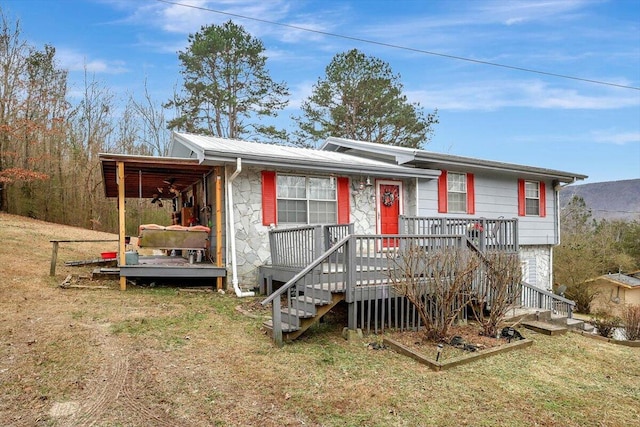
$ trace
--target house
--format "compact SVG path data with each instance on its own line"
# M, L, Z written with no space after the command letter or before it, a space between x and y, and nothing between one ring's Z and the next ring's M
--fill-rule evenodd
M629 274L616 273L603 275L593 279L588 280L585 284L591 285L596 293L596 295L590 306L592 312L605 311L610 312L614 315L621 315L623 308L627 305L640 305L640 270Z
M223 279L239 296L251 295L256 286L271 293L273 283L299 279L316 268L325 269L320 274L372 274L356 282L370 286L358 288L354 298L367 298L360 310L350 311L350 328L364 323L363 310L382 298L397 300L386 287L369 285L383 283L373 272L380 270L381 254L390 253L410 238L386 236L434 235L429 244L473 244L476 249L494 248L518 252L522 263L524 280L535 294L527 297L539 305L541 300L558 302L551 292L553 249L559 242L558 190L563 186L587 177L580 174L450 155L339 138L328 138L318 150L234 140L174 132L169 158L157 159L135 156L101 155L107 196L153 198L164 185L171 194L174 211L172 222L190 217L187 225L198 224L209 228L211 236L209 249L217 269L209 273L216 276L219 288ZM336 266L336 261L349 259L354 264L356 245L359 252L358 261L369 265ZM140 274L141 268L121 264L121 276ZM354 278L331 279L338 288ZM356 239L349 249L346 235ZM388 315L396 310L389 307L382 310ZM120 212L122 222L126 221L123 208ZM333 300L328 293L324 300Z
M334 223L353 223L357 234L397 234L400 215L416 217L491 218L518 219L518 239L525 281L542 289L551 289L553 246L559 243L558 189L563 185L586 179L584 175L541 168L496 162L338 138L330 138L317 150L272 145L185 134L175 132L170 156L196 158L200 164L224 166L227 200L232 199L233 210L226 219L233 218L223 235L235 234L237 278L242 285L252 287L258 279L258 268L270 260L268 229L307 224ZM385 209L384 203L389 197L398 198L393 210Z

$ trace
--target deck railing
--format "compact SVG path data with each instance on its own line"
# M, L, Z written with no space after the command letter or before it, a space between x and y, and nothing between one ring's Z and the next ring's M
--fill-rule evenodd
M462 248L466 247L467 237L459 235L443 235L435 236L413 235L347 235L337 242L320 257L309 264L290 280L262 301L262 305L272 304L273 326L273 334L275 341L282 340L281 321L286 323L300 309L299 303L295 308L291 301L303 298L311 304L317 300L327 300L332 293L345 292L345 302L349 303L348 324L349 329L361 328L371 332L378 332L386 327L399 330L416 329L420 327L420 320L416 309L401 295L390 286L393 275L392 269L397 268L398 263L393 260L403 248L418 246L428 251L451 247ZM287 305L284 309L280 307L283 302Z
M428 217L408 216L399 216L399 229L401 234L415 234L436 235L440 234L459 235L466 235L481 251L490 250L513 252L517 252L519 247L518 238L518 222L516 218L511 219L499 218L495 219L479 218Z
M271 258L272 265L276 266L296 268L302 268L307 266L343 237L353 232L353 224L341 224L337 225L312 225L281 229L269 230L269 238Z
M575 307L576 303L573 301L523 282L522 284L521 303L522 307L544 310L549 310L553 314L568 318L572 318L573 311Z

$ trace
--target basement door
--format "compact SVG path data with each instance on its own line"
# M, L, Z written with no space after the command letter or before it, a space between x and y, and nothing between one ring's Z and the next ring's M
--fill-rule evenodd
M402 215L402 181L396 181L378 180L376 184L377 189L376 193L377 199L377 228L378 234L399 234L399 216ZM397 247L397 239L383 239L383 247Z

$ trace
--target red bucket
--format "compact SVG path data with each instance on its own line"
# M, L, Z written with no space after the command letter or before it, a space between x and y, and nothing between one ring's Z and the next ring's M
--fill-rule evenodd
M106 260L107 259L115 259L117 256L117 252L102 252L101 254L101 258Z

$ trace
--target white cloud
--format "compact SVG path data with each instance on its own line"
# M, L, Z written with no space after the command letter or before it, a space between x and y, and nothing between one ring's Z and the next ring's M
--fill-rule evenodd
M98 74L120 74L129 72L124 61L118 60L108 60L97 58L92 58L88 55L83 54L74 50L62 47L56 47L56 58L59 62L61 67L70 71L85 71Z
M614 131L596 131L592 132L592 138L595 142L602 143L618 145L635 144L640 143L640 132L618 132Z
M547 21L552 18L555 19L570 16L580 11L594 1L590 0L566 0L562 1L550 0L514 0L510 1L496 0L492 0L484 3L478 2L475 11L476 18L481 22L490 23L502 23L509 26L534 21Z
M559 88L537 80L523 81L486 80L415 91L407 91L408 98L414 102L418 102L426 108L433 106L441 110L453 110L457 111L472 110L490 111L505 108L521 107L543 109L605 110L640 106L640 98L630 91L617 89L596 91L594 90L581 92L577 89Z
M287 105L286 110L294 110L299 115L299 110L302 104L312 93L313 89L314 81L304 81L298 83L294 86L290 88L291 95L288 106Z

